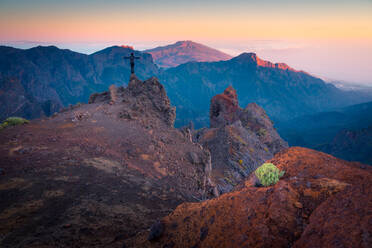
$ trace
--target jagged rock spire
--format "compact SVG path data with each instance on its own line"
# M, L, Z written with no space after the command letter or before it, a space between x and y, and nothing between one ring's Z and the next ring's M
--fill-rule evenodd
M234 123L238 118L237 111L239 107L238 102L236 91L232 86L227 87L223 93L218 95L214 96L211 101L210 112L210 127L218 127Z

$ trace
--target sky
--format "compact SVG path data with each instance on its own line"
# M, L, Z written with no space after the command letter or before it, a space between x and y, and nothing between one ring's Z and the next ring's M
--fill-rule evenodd
M232 55L237 55L243 52L256 52L261 58L276 62L284 62L297 69L306 71L325 79L338 80L361 84L372 85L372 0L228 0L189 0L185 1L167 0L103 0L0 0L0 44L23 48L27 48L38 45L53 45L88 54L108 46L125 44L132 45L139 50L172 43L181 40L192 40L221 50Z

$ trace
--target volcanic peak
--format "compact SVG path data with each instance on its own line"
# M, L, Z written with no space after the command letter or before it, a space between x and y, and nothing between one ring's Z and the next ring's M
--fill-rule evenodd
M232 59L241 63L247 63L254 64L261 67L273 68L285 70L296 71L298 71L288 66L287 64L283 63L272 63L272 62L260 59L256 54L257 53L243 53L238 56Z

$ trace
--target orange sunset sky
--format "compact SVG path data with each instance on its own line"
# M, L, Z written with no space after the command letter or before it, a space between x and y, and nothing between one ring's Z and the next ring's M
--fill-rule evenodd
M160 0L154 1L142 0L130 1L108 0L104 1L92 0L68 0L62 1L48 0L19 1L0 0L0 44L23 48L27 48L38 45L56 45L61 48L68 48L78 52L91 53L110 45L129 44L140 50L181 40L191 40L202 43L234 55L244 52L256 52L260 57L276 62L284 62L297 69L305 70L323 78L372 85L372 0L328 0L318 1L272 0L250 1L232 0L176 1Z

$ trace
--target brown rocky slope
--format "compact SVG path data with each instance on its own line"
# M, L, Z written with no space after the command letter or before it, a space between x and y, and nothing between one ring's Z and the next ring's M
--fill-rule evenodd
M162 85L154 78L141 82L133 75L127 88L111 86L108 92L91 95L90 104L75 106L47 119L36 120L27 125L4 129L0 134L0 247L121 247L124 240L147 228L157 219L166 215L178 205L186 201L195 201L209 197L214 188L209 177L211 166L209 153L190 141L179 131L173 127L175 112Z
M217 198L199 203L185 203L181 205L173 212L162 220L162 232L157 233L158 238L147 242L147 232L127 245L139 247L283 247L371 247L372 243L372 168L362 164L343 161L327 154L304 148L293 147L279 153L270 161L286 172L284 176L276 185L269 187L254 187L251 180L247 180L233 192L227 193Z

